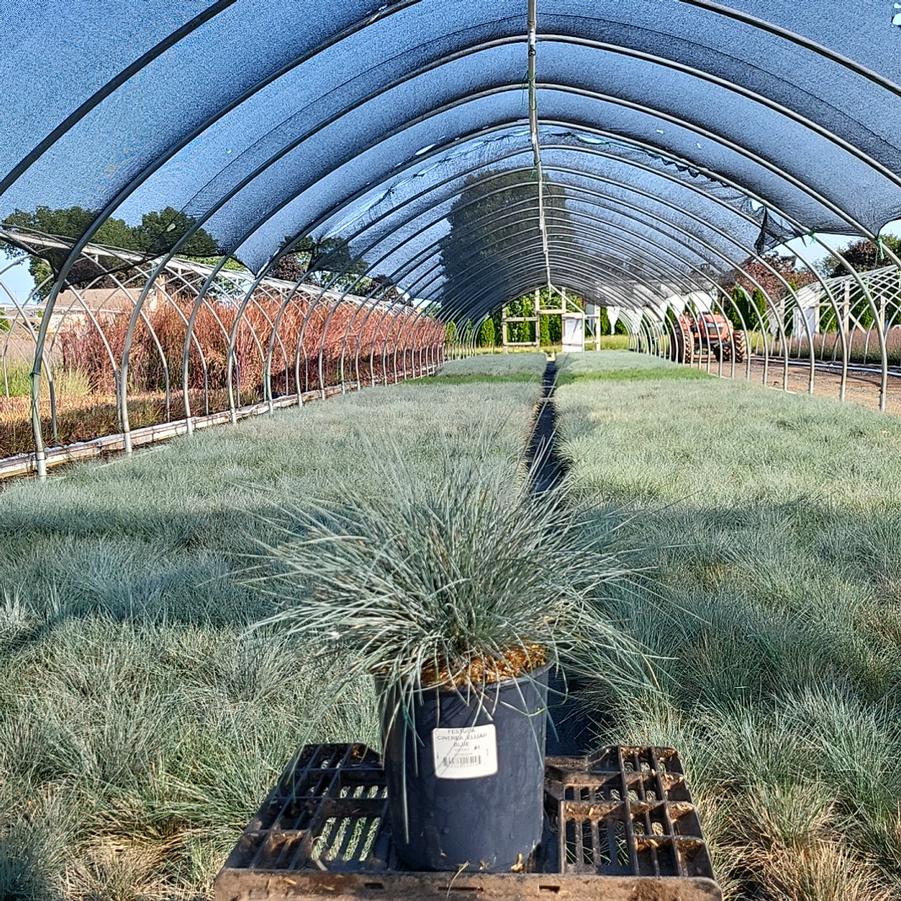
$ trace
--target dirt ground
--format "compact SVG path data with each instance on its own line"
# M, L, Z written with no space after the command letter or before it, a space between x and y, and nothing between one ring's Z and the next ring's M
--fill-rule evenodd
M857 404L878 411L879 403L880 372L860 372L851 370L848 374L845 401ZM819 365L815 371L814 386L814 395L839 400L841 376L839 371ZM788 391L805 395L808 390L809 369L807 364L797 365L793 361L789 366ZM889 373L887 398L887 412L901 416L901 376ZM784 361L770 359L766 385L782 390L783 385ZM764 372L763 359L753 359L751 366L751 379L762 385ZM737 365L735 378L744 378L746 365ZM729 378L730 368L728 363L723 363L723 376ZM710 370L713 375L718 373L718 363L712 360ZM701 368L707 368L705 362Z

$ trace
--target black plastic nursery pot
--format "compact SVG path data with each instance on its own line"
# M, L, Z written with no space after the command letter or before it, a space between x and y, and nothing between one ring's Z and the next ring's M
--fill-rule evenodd
M389 813L397 854L404 866L414 870L506 872L523 870L542 837L548 665L534 672L476 690L429 690L417 696L412 718L394 714L394 705L383 696L382 726Z
M550 673L548 681L548 714L549 720L546 745L546 756L569 756L580 757L589 754L598 744L591 724L579 699L580 692L585 685L579 678L566 677L560 667Z

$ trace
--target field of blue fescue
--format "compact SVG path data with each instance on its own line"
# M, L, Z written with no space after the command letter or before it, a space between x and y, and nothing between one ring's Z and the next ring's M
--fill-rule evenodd
M834 901L897 898L901 883L901 771L896 758L901 742L901 504L901 421L835 402L787 395L744 383L707 378L686 381L685 368L614 352L575 359L567 370L578 377L556 393L564 447L572 462L570 483L599 505L598 515L622 518L618 541L641 552L648 591L622 593L612 605L624 629L652 653L658 686L651 691L600 692L594 704L604 741L673 744L683 753L715 853L717 876L734 897ZM651 366L660 378L635 377Z
M428 480L441 453L490 448L482 465L505 468L515 490L540 388L544 355L516 353L450 361L441 377L353 394L198 435L122 460L72 469L42 485L22 482L3 489L0 501L0 899L196 899L209 897L212 877L281 768L303 739L376 741L370 685L362 683L324 714L320 700L334 665L273 630L247 630L272 611L272 602L241 577L277 530L286 499L314 498L326 506L344 504L360 486L377 487L378 466L397 454ZM650 664L649 682L612 684L600 670L583 692L598 743L647 742L676 745L684 757L727 897L760 901L889 901L901 893L901 716L901 422L868 411L723 380L625 351L561 357L557 404L560 441L570 464L567 486L634 565L635 575L601 600L625 637L641 645Z
M270 613L272 605L241 578L275 527L286 501L308 498L336 504L376 479L371 461L399 454L426 480L443 446L489 448L498 466L509 469L511 485L523 475L514 468L528 433L544 358L531 359L532 382L451 384L440 379L366 391L208 432L121 460L69 470L45 484L21 483L3 489L0 505L0 899L170 899L208 897L213 876L258 804L304 736L325 740L375 740L369 683L323 715L320 711L329 665L273 631L248 633L248 627Z

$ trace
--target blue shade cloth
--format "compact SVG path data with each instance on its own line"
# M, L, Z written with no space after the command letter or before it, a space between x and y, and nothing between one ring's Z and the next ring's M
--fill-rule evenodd
M140 4L93 0L23 4L0 0L5 32L2 74L0 217L19 225L42 221L77 240L110 216L124 222L131 248L155 254L185 248L186 232L200 231L209 252L231 254L259 273L302 239L333 251L314 255L313 265L334 277L351 271L383 278L448 309L477 313L547 279L536 168L529 129L525 0L299 0L277 4L262 0L143 0ZM538 0L537 103L551 274L590 296L634 297L642 284L709 285L711 278L792 237L815 231L869 235L901 214L901 30L892 25L892 4L866 0L828 0L814 5L778 0ZM52 212L75 207L85 214L65 217Z
M188 0L174 4L168 0L142 0L139 17L134 6L114 0L46 0L28 4L17 0L0 0L0 19L3 23L3 51L0 55L0 82L3 86L4 139L0 144L0 177L10 170L59 124L117 75L214 5L208 0Z
M753 253L763 226L761 211L752 209L739 192L694 174L663 166L638 169L630 159L629 147L608 143L598 146L570 133L544 129L542 139L545 172L556 186L567 186L567 209L593 204L622 209L641 237L664 245L666 230L691 243L692 250L709 265L722 267L726 259L738 264ZM446 260L451 253L465 259L475 252L485 228L447 240L452 228L448 216L461 198L469 203L473 184L483 184L487 199L504 193L510 175L527 185L532 182L532 159L527 136L522 130L476 143L469 154L458 151L408 176L377 198L366 198L363 209L343 217L336 227L317 234L320 239L343 235L353 255L365 257L375 272L384 273L413 290L412 279L439 256ZM527 191L519 199L517 214L536 215L537 192ZM780 241L788 231L779 232L777 220L767 220L769 241ZM418 261L423 253L427 256L410 274L405 270L406 260ZM627 160L616 160L620 152Z

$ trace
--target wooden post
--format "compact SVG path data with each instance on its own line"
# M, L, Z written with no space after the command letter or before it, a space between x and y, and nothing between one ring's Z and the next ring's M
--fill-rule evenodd
M502 318L501 322L502 332L502 343L503 353L508 353L508 337L507 314L507 307L505 304L502 308Z
M534 313L535 319L534 326L535 332L534 339L535 347L540 350L540 318L541 314L540 309L540 290L536 288L534 294Z

